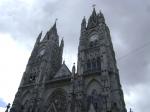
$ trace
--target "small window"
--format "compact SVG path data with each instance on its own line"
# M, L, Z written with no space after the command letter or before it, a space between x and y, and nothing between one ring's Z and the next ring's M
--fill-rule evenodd
M93 47L93 42L90 42L90 47Z
M94 103L94 106L97 111L97 106L98 108L97 103L98 102Z
M30 77L30 81L35 81L36 77L35 75L31 75Z
M97 46L98 45L98 41L96 40L95 39L94 46Z
M98 57L97 60L97 69L100 69L101 68L101 64L100 57Z
M89 59L87 62L87 70L90 70L91 68L91 63Z
M47 40L49 40L49 35L47 35Z
M92 70L95 70L96 68L96 60L94 58L92 61Z

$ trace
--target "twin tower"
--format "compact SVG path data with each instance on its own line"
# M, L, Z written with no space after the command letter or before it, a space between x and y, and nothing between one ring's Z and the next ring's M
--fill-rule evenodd
M87 23L85 17L82 21L81 26L81 31L79 45L78 50L77 73L76 72L75 64L72 68L71 72L65 64L66 63L62 63L62 58L64 43L63 38L59 44L59 37L57 32L56 23L52 26L52 28L46 33L45 38L41 39L42 33L40 33L37 39L30 57L17 92L12 106L9 112L126 112L123 93L120 82L118 70L116 64L115 54L114 52L109 29L105 22L104 15L100 12L96 14L95 7Z

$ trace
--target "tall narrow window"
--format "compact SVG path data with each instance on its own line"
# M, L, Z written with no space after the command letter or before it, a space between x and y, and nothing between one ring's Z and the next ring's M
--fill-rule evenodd
M98 108L97 103L96 101L94 104L94 105L96 112Z
M87 62L87 70L91 70L91 63L89 59Z
M100 69L101 67L100 57L97 57L97 69Z
M95 40L94 45L97 46L98 42L99 41Z
M93 47L93 41L90 42L90 47Z
M92 61L92 70L95 70L96 68L96 60L94 58Z

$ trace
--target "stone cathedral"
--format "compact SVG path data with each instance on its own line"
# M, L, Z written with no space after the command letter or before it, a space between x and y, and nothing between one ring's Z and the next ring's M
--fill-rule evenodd
M78 54L77 67L77 71L75 65L73 65L72 70L71 72L63 61L62 64L62 57L64 45L63 39L59 42L59 36L57 32L56 23L50 29L41 40L42 33L39 34L36 41L32 52L28 62L20 84L11 108L9 112L127 112L126 110L122 88L120 82L119 74L116 63L115 55L112 43L109 29L105 22L105 18L101 12L97 13L94 7L93 11L87 22L84 16L81 25L81 32L79 40Z

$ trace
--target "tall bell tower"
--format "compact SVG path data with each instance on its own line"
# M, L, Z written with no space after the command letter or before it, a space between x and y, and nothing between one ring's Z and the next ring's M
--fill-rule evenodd
M116 63L115 54L113 48L109 29L105 22L104 16L101 12L97 13L94 7L93 11L87 22L85 16L83 19L81 25L81 31L78 50L77 72L74 64L71 72L66 65L64 61L62 64L62 56L64 44L63 38L59 45L59 37L57 33L56 22L46 34L42 40L42 31L39 35L36 41L24 73L22 79L11 108L9 112L127 112L125 106L122 88L120 83L119 72Z
M88 20L87 24L86 21L85 16L83 19L81 25L81 31L78 50L78 67L77 74L83 77L84 85L84 91L87 98L87 103L86 108L88 112L104 112L108 111L115 112L126 112L123 94L120 82L118 68L117 70L115 55L113 48L109 29L105 22L105 18L101 12L97 13L96 12L95 8L93 8L93 11L91 15Z
M44 91L46 82L52 79L56 73L60 68L62 64L62 56L64 44L63 38L59 46L59 37L57 33L56 22L54 24L49 31L48 31L43 39L41 39L42 33L42 31L39 35L36 41L32 52L27 65L24 73L19 87L17 92L11 109L10 112L37 112L37 110L39 111L41 107L40 106L42 102L43 98L42 95Z

